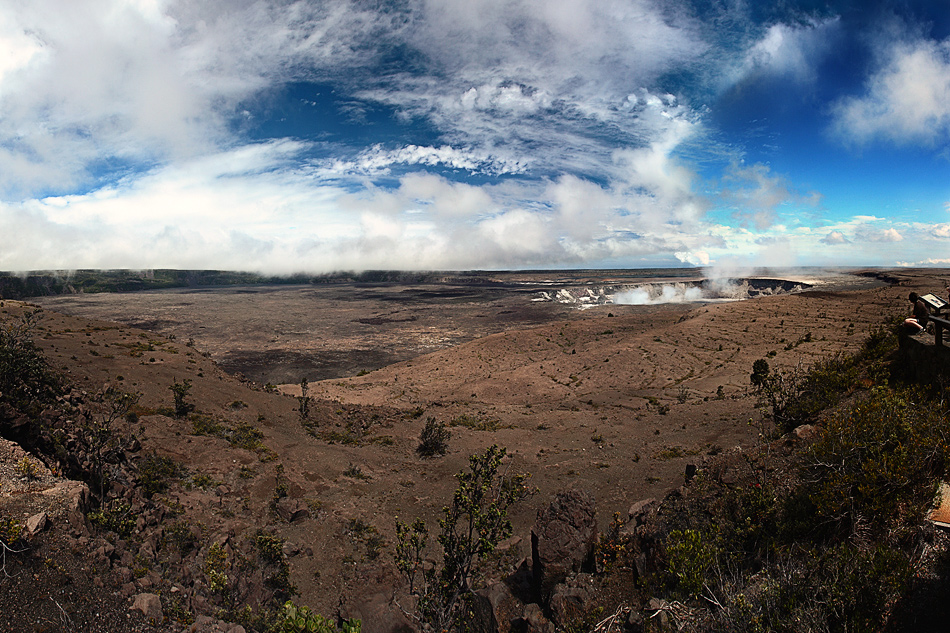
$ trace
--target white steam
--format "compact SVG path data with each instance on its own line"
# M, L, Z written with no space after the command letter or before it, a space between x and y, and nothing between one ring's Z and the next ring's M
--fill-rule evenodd
M685 303L701 301L705 299L703 289L697 286L684 284L668 284L663 286L651 285L638 287L616 293L613 297L613 303L623 305L648 305L674 303Z
M756 277L752 278L722 278L676 282L643 283L617 286L588 286L564 288L554 291L542 291L534 301L553 301L583 308L612 304L625 305L650 305L728 301L737 301L762 296L800 292L814 283L781 279Z

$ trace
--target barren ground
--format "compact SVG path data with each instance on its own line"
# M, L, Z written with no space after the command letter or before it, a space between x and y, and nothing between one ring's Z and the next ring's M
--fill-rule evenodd
M108 382L142 393L142 447L184 463L192 473L209 474L223 485L209 495L177 488L168 493L213 535L224 532L240 537L266 526L292 543L291 579L300 591L299 602L330 614L338 608L369 623L397 584L388 547L376 559L352 528L354 518L374 527L392 545L394 516L435 518L455 487L453 474L466 467L469 455L495 443L508 449L512 469L531 473L539 492L514 511L515 540L507 555L512 563L530 552L528 534L537 512L559 490L576 485L595 494L601 524L639 500L660 496L682 484L686 464L702 465L709 455L754 444L760 415L748 387L752 362L766 356L773 367L791 366L859 347L868 331L889 315L906 313L908 290L940 291L946 271L892 272L895 285L822 290L729 303L602 307L582 311L553 303L531 302L534 289L367 287L256 288L42 298L34 301L46 308L36 340L57 367L65 369L77 384L92 391ZM230 448L223 439L193 435L191 423L155 412L171 405L170 384L186 378L193 382L190 398L200 411L232 423L257 424L276 460L264 462L253 452ZM453 431L448 456L423 461L414 452L427 417L446 422ZM290 496L308 502L313 517L288 524L271 513L278 464L282 464ZM314 402L306 430L296 409L299 378L308 377ZM255 383L284 383L283 394L266 392L223 371L239 371ZM18 302L6 301L0 316L7 319L26 308Z

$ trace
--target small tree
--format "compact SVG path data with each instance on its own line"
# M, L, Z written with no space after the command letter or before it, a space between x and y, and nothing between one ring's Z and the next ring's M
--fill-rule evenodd
M523 474L508 476L497 472L507 451L494 445L481 454L470 456L470 471L457 473L458 486L454 494L451 506L443 508L438 541L443 551L441 564L426 564L425 555L428 532L425 522L419 518L411 525L396 520L396 565L410 582L410 592L417 598L415 618L439 631L456 630L464 615L463 605L473 593L472 579L475 566L480 559L494 551L500 541L511 535L512 527L508 515L508 508L531 493L524 483L528 476Z
M191 403L185 402L191 388L191 381L186 379L182 382L174 381L173 385L168 388L173 392L175 411L175 416L181 418L186 417L189 413L195 409L195 405Z
M39 310L26 313L18 319L0 323L0 404L7 404L24 413L35 415L45 405L53 402L62 389L62 379L53 369L33 341L32 334L37 325Z
M124 392L113 386L108 386L94 396L97 412L95 416L88 418L82 426L83 438L92 457L93 472L98 484L99 499L104 501L108 478L105 473L106 453L122 448L123 444L131 440L132 434L130 427L128 436L121 435L116 427L119 420L125 418L137 403L141 394Z
M311 397L308 395L309 385L307 378L302 378L300 383L301 391L301 396L297 397L298 403L298 411L302 420L307 420L310 412Z
M800 425L813 420L821 411L838 403L842 397L855 389L858 381L859 371L854 357L837 355L830 358L822 359L807 369L800 363L795 369L767 371L767 363L763 360L756 361L751 378L763 405L769 407L773 421L781 432L788 432Z
M426 422L420 436L420 442L416 450L421 457L433 457L437 455L445 455L448 449L448 443L452 433L445 427L444 423L438 422L433 417L429 417Z
M769 375L770 371L770 367L768 363L765 359L758 359L753 364L753 370L750 376L751 384L755 387L762 387Z

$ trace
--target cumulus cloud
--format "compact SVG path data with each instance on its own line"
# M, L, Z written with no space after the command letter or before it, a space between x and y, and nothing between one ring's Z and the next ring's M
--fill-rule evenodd
M849 241L841 231L830 231L827 235L819 240L822 243L829 245L836 245L849 243Z
M865 94L841 100L834 109L834 130L848 141L863 144L879 138L900 144L919 143L936 144L945 141L950 131L950 40L937 41L920 39L909 43L902 41L892 45L885 63L868 79Z
M617 145L643 146L666 134L669 127L690 116L689 108L666 104L666 97L652 97L647 89L661 73L697 61L708 47L691 18L663 10L662 4L646 0L559 0L541 3L531 0L426 0L405 33L405 40L431 64L432 74L401 75L361 90L359 95L396 108L407 117L431 121L454 147L468 146L521 163L528 162L536 172L599 174Z
M893 227L887 228L882 228L868 224L861 224L856 227L855 234L855 240L866 242L887 243L898 242L903 241L904 238L900 231Z
M605 81L616 86L626 70L639 85L675 64L694 59L708 47L698 35L698 25L684 15L665 11L660 3L649 0L553 0L546 2L531 0L424 0L423 19L414 24L411 41L433 59L438 59L445 69L468 79L479 76L532 79L525 85L545 88L583 83L594 84ZM476 81L471 85L480 86L487 82Z
M692 266L699 266L704 267L709 265L711 260L709 254L704 251L697 251L695 252L680 252L674 253L675 256L680 262L688 264Z

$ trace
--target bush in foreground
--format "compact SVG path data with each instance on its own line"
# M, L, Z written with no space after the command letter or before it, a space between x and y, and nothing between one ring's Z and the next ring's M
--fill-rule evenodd
M944 394L906 385L890 386L886 378L892 374L886 358L894 342L877 331L857 354L821 361L809 370L772 374L764 361L753 367L752 382L771 399L768 413L783 432L805 422L819 423L818 435L808 443L773 442L743 455L749 474L727 483L700 475L687 498L668 501L658 574L640 577L645 594L681 600L690 617L683 630L758 633L777 631L875 632L895 627L895 609L905 601L932 545L933 529L926 520L940 480L950 474L950 415Z
M493 445L482 454L470 456L470 471L457 473L458 486L453 496L452 505L443 509L438 540L442 550L441 563L431 563L426 555L428 532L425 522L419 518L410 526L397 519L395 560L398 568L407 578L411 592L416 598L416 619L438 631L454 631L466 620L466 604L473 594L472 580L475 566L480 559L494 551L499 542L511 535L512 527L507 510L530 493L525 484L528 475L505 475L498 470L506 454L505 449Z

